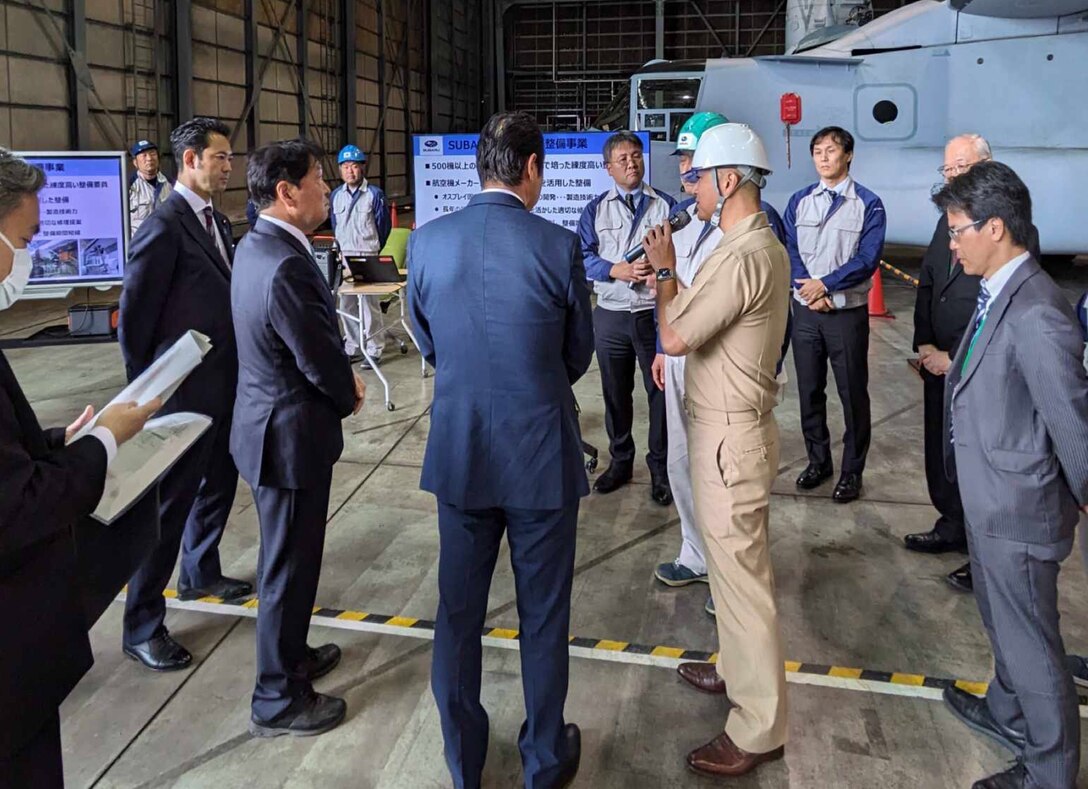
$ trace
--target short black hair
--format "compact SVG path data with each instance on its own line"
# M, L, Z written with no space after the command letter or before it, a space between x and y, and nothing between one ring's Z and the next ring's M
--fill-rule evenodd
M604 161L609 164L614 149L620 145L626 143L634 145L639 151L643 151L643 144L641 139L633 132L626 130L621 130L614 133L605 141L602 152Z
M1030 192L1018 175L1006 164L990 160L985 160L977 163L964 173L954 177L931 198L940 211L955 211L964 214L973 221L984 222L994 218L1000 218L1017 246L1027 247L1032 234L1032 208Z
M247 183L250 197L260 211L276 203L276 187L279 182L285 181L297 187L310 171L316 161L320 161L325 154L321 147L308 139L301 138L274 142L261 147L249 154L247 165Z
M183 123L173 130L170 136L170 142L176 165L180 173L184 166L184 153L188 150L193 150L197 156L201 156L210 143L211 135L216 134L230 138L230 129L226 124L219 120L208 117L198 117Z
M533 153L537 155L538 167L543 168L545 154L543 133L535 119L526 112L502 112L494 115L488 120L481 132L476 151L477 170L482 185L491 180L509 186L519 186L528 160Z
M851 154L854 150L854 137L849 131L837 126L829 126L821 129L814 134L810 141L810 155L814 154L815 146L824 139L829 137L835 141L839 146L843 148L844 153Z

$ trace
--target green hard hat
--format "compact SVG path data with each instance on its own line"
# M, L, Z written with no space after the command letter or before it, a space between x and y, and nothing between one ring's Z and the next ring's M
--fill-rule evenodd
M677 155L684 152L693 153L703 133L709 129L729 122L725 116L719 113L711 112L699 112L694 114L683 124L678 135L676 149L672 155Z

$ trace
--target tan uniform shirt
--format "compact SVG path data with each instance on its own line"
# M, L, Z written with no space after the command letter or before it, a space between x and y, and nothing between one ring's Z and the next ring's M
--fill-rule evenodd
M670 326L690 349L685 368L686 399L692 406L728 412L754 411L762 415L774 407L778 388L775 372L788 315L790 265L786 250L777 239L761 211L732 226L704 262L689 288L681 291L666 310Z

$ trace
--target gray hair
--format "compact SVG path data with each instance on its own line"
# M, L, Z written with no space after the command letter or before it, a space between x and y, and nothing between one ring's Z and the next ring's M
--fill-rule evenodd
M41 169L32 165L4 148L0 147L0 219L4 219L15 210L26 196L36 196L45 184L45 174Z
M614 133L605 141L603 148L603 158L605 163L610 163L611 156L615 148L622 144L626 143L634 145L640 152L643 151L643 144L641 139L633 132L626 130L622 130Z
M988 142L982 135L975 133L966 133L957 136L952 140L964 140L973 143L977 154L981 159L986 160L992 159L992 153L991 148Z

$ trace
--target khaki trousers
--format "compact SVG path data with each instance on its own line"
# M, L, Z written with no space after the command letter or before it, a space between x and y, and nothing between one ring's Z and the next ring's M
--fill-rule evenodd
M771 485L777 471L780 451L778 429L772 411L759 416L754 412L729 413L706 410L688 402L689 437L696 520L704 540L711 589L716 606L719 643L717 672L725 682L732 706L724 730L739 748L752 753L766 753L784 744L787 730L784 661L778 624L768 540L769 501Z

